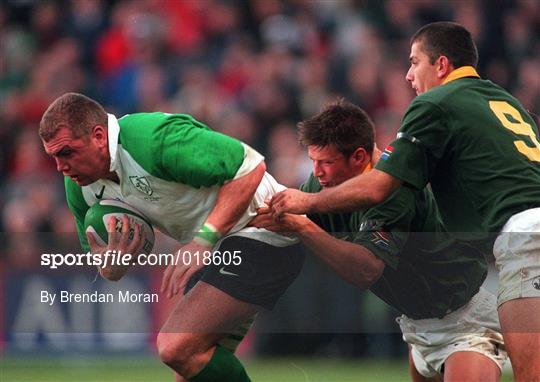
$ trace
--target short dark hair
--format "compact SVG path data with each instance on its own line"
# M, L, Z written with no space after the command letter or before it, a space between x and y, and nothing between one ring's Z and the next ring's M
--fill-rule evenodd
M93 128L98 125L107 127L108 116L103 107L96 101L84 95L76 93L67 93L54 100L44 113L40 122L39 131L40 136L46 143L55 136L61 128L68 128L71 132L74 138L79 138L89 136Z
M452 22L433 22L422 27L411 37L411 45L416 42L421 42L423 51L428 55L431 64L434 64L437 59L441 56L446 56L455 69L462 66L471 66L476 67L478 60L478 51L470 33L466 28L459 24Z
M371 155L373 151L375 134L374 131L374 125L370 118L361 108L346 101L341 98L331 103L327 104L319 114L298 123L299 142L306 147L311 145L325 147L323 146L334 145L345 157L349 157L357 148L363 148Z

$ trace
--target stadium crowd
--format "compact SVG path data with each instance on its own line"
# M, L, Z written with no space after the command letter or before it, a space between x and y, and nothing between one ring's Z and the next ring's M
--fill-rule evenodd
M192 1L170 0L106 1L92 0L51 1L3 1L0 11L0 230L8 233L57 232L74 232L73 220L64 200L62 183L55 171L53 163L44 153L37 132L37 125L46 107L58 96L69 91L84 93L96 99L117 115L153 110L191 114L214 129L238 138L264 153L269 171L282 184L296 188L311 170L311 164L297 143L295 123L316 113L326 101L342 96L365 109L375 122L379 147L383 147L391 141L414 94L404 77L408 66L409 38L420 25L436 20L454 20L464 25L473 33L480 52L479 74L506 88L520 100L531 113L540 114L540 2L532 0L466 1L409 0L405 1L345 0L340 1L214 0ZM37 254L30 234L28 240L12 242L6 253L10 262L24 268ZM340 320L340 312L329 308L329 320Z

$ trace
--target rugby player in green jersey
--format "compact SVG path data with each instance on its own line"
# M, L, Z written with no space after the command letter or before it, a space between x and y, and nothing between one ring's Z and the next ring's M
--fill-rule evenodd
M411 39L410 68L406 76L418 95L409 106L396 139L384 152L375 170L317 194L308 194L295 190L288 190L273 197L272 208L278 213L327 212L366 208L381 203L402 185L419 189L430 183L446 227L456 238L472 242L483 241L493 248L499 275L498 311L516 381L540 381L540 135L535 122L518 101L503 89L487 80L480 79L476 71L477 50L469 32L457 23L437 22L422 27Z
M129 238L129 221L124 217L119 239L111 234L107 249L99 247L91 235L86 238L83 224L86 211L101 199L120 199L141 211L159 230L179 242L183 255L179 264L169 264L163 275L162 291L170 297L189 289L174 308L158 336L157 343L160 359L176 372L178 381L250 381L243 367L233 353L255 314L264 307L270 310L301 270L304 254L297 241L275 233L245 226L256 214L256 209L277 191L284 189L265 171L264 158L250 147L234 139L213 131L189 115L158 113L141 113L128 115L118 119L93 100L80 94L68 93L55 100L44 113L39 130L46 152L56 160L57 169L64 174L68 205L76 219L78 233L83 249L98 253L114 250L129 254L129 248L138 248L139 235ZM240 254L233 264L212 260L205 263L200 255L215 250ZM99 270L108 279L119 280L128 269L124 267L108 267ZM113 233L117 219L110 218L108 230Z
M263 211L251 224L280 232L294 232L308 248L344 279L362 289L369 289L403 315L398 319L405 341L409 344L411 376L415 382L440 380L443 375L445 381L498 381L506 357L496 310L496 297L480 287L486 276L487 265L483 254L475 248L451 238L442 225L432 194L428 189L415 190L403 186L384 202L367 210L328 214L315 213L305 216L286 214L276 221L272 217L271 210ZM370 171L374 146L374 129L369 117L358 107L341 100L326 107L321 113L299 124L299 137L313 163L313 173L302 187L303 192L314 193L333 188L353 177Z

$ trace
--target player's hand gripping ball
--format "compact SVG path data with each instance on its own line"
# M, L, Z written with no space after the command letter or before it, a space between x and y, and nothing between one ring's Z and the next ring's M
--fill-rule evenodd
M134 235L134 225L139 223L141 238L145 233L145 239L136 250L138 254L144 253L146 254L150 253L154 245L155 239L155 234L151 222L143 214L133 207L121 201L117 200L104 199L90 207L86 214L84 222L85 232L93 234L98 245L107 246L108 236L107 227L110 217L117 218L116 231L121 232L123 215L127 215L129 219L130 230L128 235Z

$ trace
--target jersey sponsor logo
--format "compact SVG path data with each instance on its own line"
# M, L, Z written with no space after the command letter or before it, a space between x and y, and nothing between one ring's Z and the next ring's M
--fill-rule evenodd
M150 183L146 177L144 176L129 176L129 178L131 182L137 190L149 196L153 195L153 190L150 185Z
M100 191L98 195L98 193L94 193L95 197L99 200L101 200L103 196L105 188L105 186L102 186L101 190Z
M381 155L380 160L387 160L389 158L393 151L393 147L390 145L386 147L384 151Z
M372 235L371 242L379 247L388 248L390 245L391 236L389 233L382 231L376 231L378 232L373 232Z
M233 276L239 276L238 274L226 271L223 266L219 269L219 273L224 275Z
M540 276L535 277L532 281L532 285L535 289L540 290Z

